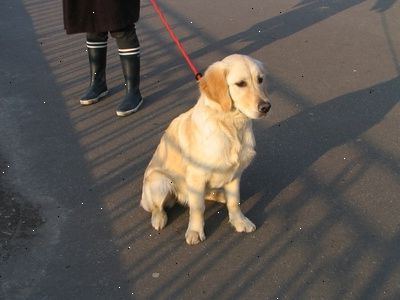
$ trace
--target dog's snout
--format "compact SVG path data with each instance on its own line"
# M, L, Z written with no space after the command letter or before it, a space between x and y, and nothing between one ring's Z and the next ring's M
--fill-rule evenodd
M261 102L258 106L259 113L260 112L264 114L266 114L271 108L271 104L268 102Z

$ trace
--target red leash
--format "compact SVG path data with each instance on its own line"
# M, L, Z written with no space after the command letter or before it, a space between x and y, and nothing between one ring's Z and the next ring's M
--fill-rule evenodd
M185 59L190 68L195 75L196 80L198 81L202 76L202 75L194 65L183 46L177 37L174 33L166 19L163 13L158 5L155 0L150 0L150 1L161 20L164 25L169 33L172 39L175 43L180 51L182 55Z

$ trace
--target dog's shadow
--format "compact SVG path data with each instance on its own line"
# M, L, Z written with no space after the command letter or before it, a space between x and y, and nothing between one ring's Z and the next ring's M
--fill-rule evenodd
M399 102L400 94L400 77L392 79L361 90L337 97L324 103L305 110L298 114L268 129L256 128L255 133L257 145L257 155L254 161L242 176L242 201L247 199L262 191L263 197L254 204L246 214L259 226L266 220L267 216L265 209L275 196L302 174L312 164L328 151L334 147L344 144L354 139L382 120L389 111Z

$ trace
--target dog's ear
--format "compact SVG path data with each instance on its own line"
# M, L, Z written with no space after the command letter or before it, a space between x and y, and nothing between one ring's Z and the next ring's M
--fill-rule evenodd
M220 104L222 110L226 112L232 110L232 102L231 98L229 94L228 85L226 81L226 74L227 72L225 64L222 62L217 62L209 66L204 75L200 80L199 84L200 90L203 93L210 99Z

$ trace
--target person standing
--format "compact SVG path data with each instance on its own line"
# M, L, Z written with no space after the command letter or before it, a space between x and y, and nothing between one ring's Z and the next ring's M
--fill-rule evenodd
M140 47L138 38L136 32L135 23L139 20L140 8L140 0L63 0L63 11L64 27L67 34L82 33L86 33L86 43L89 60L90 72L90 84L85 94L81 97L80 102L83 105L90 105L95 103L108 94L108 90L106 82L106 62L108 33L116 39L125 82L125 89L126 93L124 98L117 108L116 112L117 116L127 116L137 111L143 102L139 87L140 79Z

